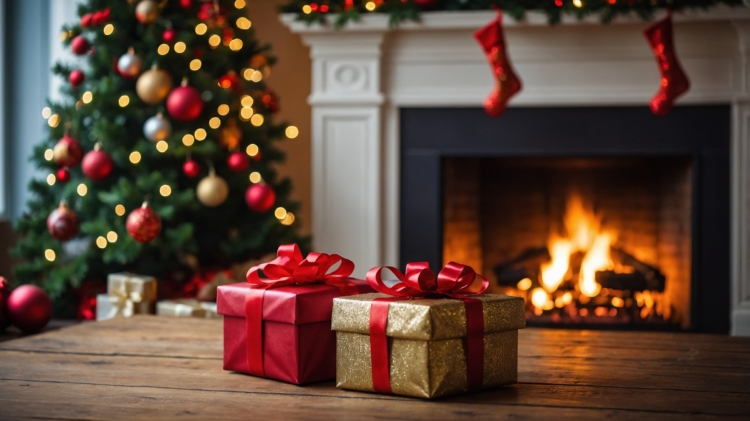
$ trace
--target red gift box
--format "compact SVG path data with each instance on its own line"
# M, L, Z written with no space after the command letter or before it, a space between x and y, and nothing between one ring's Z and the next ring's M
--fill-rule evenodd
M218 313L224 315L224 369L276 379L296 384L300 384L335 379L336 354L335 332L331 331L331 317L334 298L357 293L367 293L375 291L365 281L347 278L353 269L352 262L334 255L312 253L304 260L296 245L286 245L279 248L278 258L272 262L250 269L247 283L225 285L218 288L217 303ZM327 274L328 269L340 260L341 264L333 273ZM260 278L257 271L261 269L268 278Z

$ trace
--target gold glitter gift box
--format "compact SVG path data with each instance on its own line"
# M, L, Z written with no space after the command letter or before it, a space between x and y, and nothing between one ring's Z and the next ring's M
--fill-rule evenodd
M433 398L468 391L466 344L467 329L465 305L460 299L410 299L393 301L388 306L386 333L388 344L391 393L423 398ZM337 388L374 392L371 354L370 329L370 309L374 299L391 297L385 294L376 293L336 298L333 306L332 329L336 331L336 373ZM524 299L517 297L492 294L484 294L471 297L481 301L484 320L484 350L482 388L511 384L517 382L517 330L525 327Z

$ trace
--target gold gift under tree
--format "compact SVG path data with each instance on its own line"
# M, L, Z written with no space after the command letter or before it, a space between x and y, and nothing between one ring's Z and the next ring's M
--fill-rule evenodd
M389 362L391 389L394 394L426 398L431 398L468 391L467 368L464 339L467 334L465 304L459 299L410 299L390 302L386 329L389 345ZM337 387L365 391L373 391L370 339L370 307L373 299L390 297L384 294L365 294L334 299L332 329L337 332ZM491 294L473 296L481 302L484 319L484 337L483 388L515 383L517 379L517 329L525 327L524 302L522 298Z

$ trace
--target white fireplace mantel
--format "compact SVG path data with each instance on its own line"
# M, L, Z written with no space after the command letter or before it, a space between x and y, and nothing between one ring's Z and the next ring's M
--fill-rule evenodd
M312 107L313 202L312 207L315 250L342 253L356 262L359 277L371 266L399 263L399 107L481 106L494 84L490 67L472 34L495 17L494 11L472 12L424 12L420 23L408 22L390 29L387 16L372 14L338 31L329 26L311 25L296 21L293 15L281 15L281 20L311 48L312 70L312 92L308 100ZM511 106L581 106L646 105L659 87L659 73L651 51L641 31L649 24L634 18L621 18L609 25L601 25L596 16L581 21L565 18L560 25L548 26L543 15L531 12L523 23L504 17L506 37L511 62L523 81L523 91L511 100ZM717 8L709 11L674 14L676 52L691 80L691 89L677 104L731 104L733 120L731 150L731 242L731 319L733 335L750 335L750 8Z

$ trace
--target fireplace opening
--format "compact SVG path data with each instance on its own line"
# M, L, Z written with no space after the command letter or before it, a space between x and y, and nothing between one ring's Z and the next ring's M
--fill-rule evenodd
M490 291L525 297L529 325L571 324L576 325L612 325L683 329L690 329L691 275L692 162L690 157L558 158L480 158L450 157L442 162L443 234L443 262L460 261L480 269L490 280Z

